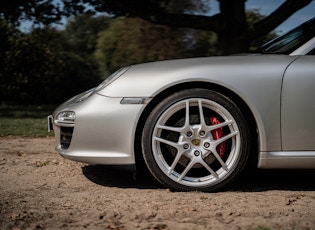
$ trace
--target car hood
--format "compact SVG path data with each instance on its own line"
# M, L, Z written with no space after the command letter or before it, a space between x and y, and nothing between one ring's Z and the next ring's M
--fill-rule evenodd
M174 85L187 82L207 82L221 85L231 89L250 82L262 79L268 81L271 77L272 81L282 78L284 72L288 65L298 57L285 55L239 55L237 56L226 56L201 58L183 59L156 62L134 65L126 72L116 80L106 87L98 92L101 95L112 97L153 97L161 91Z

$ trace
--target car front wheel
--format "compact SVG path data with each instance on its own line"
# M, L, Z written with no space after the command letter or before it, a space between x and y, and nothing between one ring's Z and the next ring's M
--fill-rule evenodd
M244 167L249 154L249 131L245 120L242 114L236 105L228 98L214 91L203 89L189 89L175 93L161 101L151 112L144 126L142 137L142 147L144 159L150 171L157 180L167 187L177 191L191 191L195 190L204 191L212 191L217 190L229 184L236 178Z

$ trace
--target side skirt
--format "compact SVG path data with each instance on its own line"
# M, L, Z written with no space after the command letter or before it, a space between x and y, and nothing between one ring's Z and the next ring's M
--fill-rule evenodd
M315 169L315 152L307 151L301 151L297 152L291 151L284 152L286 151L282 151L280 152L260 152L259 155L258 168L275 169Z

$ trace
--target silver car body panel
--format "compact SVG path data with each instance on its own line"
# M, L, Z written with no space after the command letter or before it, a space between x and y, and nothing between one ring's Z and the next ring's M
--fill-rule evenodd
M98 164L119 165L129 165L135 163L133 148L134 148L134 131L137 125L133 121L138 120L141 112L144 107L144 104L130 105L120 105L121 98L112 98L94 94L87 99L78 103L73 100L60 106L56 111L75 111L76 115L76 119L73 132L71 144L68 149L62 149L60 142L60 126L54 122L55 141L56 151L61 154L65 158L94 165ZM54 117L57 115L54 112Z
M298 151L294 152L288 151L283 151L279 152L261 152L259 156L258 168L283 169L314 169L315 167L315 152L310 152Z
M282 150L287 151L315 151L315 101L314 103L315 96L315 92L314 88L315 84L315 73L314 68L315 60L315 56L302 56L287 68L283 81L282 92L281 118L282 134Z
M174 85L187 82L204 82L216 84L225 87L241 97L251 110L255 117L259 132L260 151L281 151L280 106L281 90L283 75L287 67L299 56L275 55L250 55L248 56L237 56L190 59L151 63L131 67L129 71L99 93L103 95L114 97L154 97L162 91Z
M238 95L249 107L256 121L259 140L259 161L258 166L262 168L280 167L291 168L293 156L288 152L287 161L285 157L283 162L279 160L284 153L282 147L283 142L288 149L297 149L298 144L289 142L293 138L302 137L295 133L288 135L282 135L284 125L289 124L292 117L297 117L297 113L289 115L281 113L281 107L285 112L289 109L291 96L286 93L295 84L292 78L304 76L295 76L294 65L296 61L298 69L303 69L304 57L292 55L246 55L242 56L214 57L166 61L143 64L133 66L116 80L102 89L93 93L86 99L79 102L73 99L65 103L55 110L54 119L59 111L75 111L76 117L71 144L68 149L61 149L59 138L60 128L54 121L54 129L56 133L56 150L66 158L91 164L98 164L127 165L135 163L134 144L136 128L140 117L147 104L133 104L120 103L123 98L141 98L147 103L151 103L145 98L152 98L168 88L182 83L203 82L222 86ZM299 165L294 167L303 166L303 162L314 161L314 155L311 151L310 154L302 154L298 161ZM305 142L310 143L315 135L305 137ZM308 67L309 73L314 73L314 64ZM293 130L299 125L292 124L288 129ZM286 89L282 95L282 85L284 81ZM314 63L314 56L307 61ZM312 146L308 144L308 150L311 150ZM311 167L315 168L315 164L311 163ZM281 124L281 115L284 120ZM308 120L302 124L307 125ZM296 150L295 155L300 156ZM284 98L284 104L280 101ZM285 78L288 73L288 80Z

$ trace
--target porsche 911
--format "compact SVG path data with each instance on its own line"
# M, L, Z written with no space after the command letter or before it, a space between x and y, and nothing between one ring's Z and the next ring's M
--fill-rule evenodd
M220 190L231 184L248 164L254 162L255 167L265 169L315 169L315 39L315 18L264 45L254 53L226 56L206 57L163 61L140 64L124 67L109 76L98 86L72 98L60 105L48 119L49 129L54 131L56 151L65 158L93 165L119 166L135 170L141 158L153 176L164 186L177 191L202 191L207 192Z

